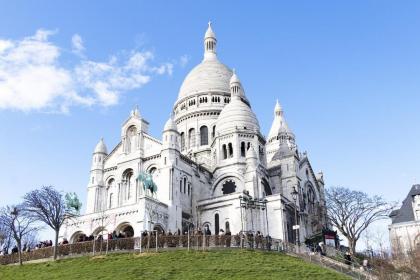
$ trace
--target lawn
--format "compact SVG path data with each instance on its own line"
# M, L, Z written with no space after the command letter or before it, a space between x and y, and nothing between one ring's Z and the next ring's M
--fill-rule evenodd
M16 266L0 266L0 279L4 280L9 279L17 280L58 279L85 280L94 279L109 280L138 279L197 279L204 280L209 279L213 280L218 279L280 279L284 280L289 279L350 279L344 276L323 268L283 254L251 251L227 250L223 251L195 252L177 251L158 253L130 254L113 254L105 256L72 258L55 262L49 262L33 264L26 264L22 267Z

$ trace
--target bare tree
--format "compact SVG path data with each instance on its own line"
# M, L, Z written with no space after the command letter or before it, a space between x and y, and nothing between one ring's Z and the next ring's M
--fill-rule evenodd
M370 225L376 221L388 218L390 211L394 208L395 204L391 204L383 200L383 198L379 196L370 196L363 192L350 190L350 189L342 187L332 187L326 190L327 213L330 221L348 241L351 253L354 254L356 251L356 245L361 235L366 229Z
M59 232L61 227L67 218L75 217L75 213L67 201L65 201L62 194L51 186L45 186L40 189L32 191L28 193L24 196L24 200L25 210L35 219L44 223L54 230L55 233L54 260L57 260L58 250L58 244Z
M22 204L17 206L9 206L3 207L0 211L0 225L7 233L7 230L16 243L18 250L19 264L22 265L22 243L26 237L38 230L38 229L35 225L36 221L33 217L29 216L23 209Z

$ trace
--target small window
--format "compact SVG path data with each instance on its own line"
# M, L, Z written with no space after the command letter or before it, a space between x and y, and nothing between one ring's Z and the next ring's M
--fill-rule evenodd
M246 142L241 142L241 156L244 157L246 156L245 143Z
M206 145L208 145L208 130L207 126L204 126L200 127L200 144L201 146Z
M229 156L230 158L233 157L233 148L232 143L230 143L228 144Z

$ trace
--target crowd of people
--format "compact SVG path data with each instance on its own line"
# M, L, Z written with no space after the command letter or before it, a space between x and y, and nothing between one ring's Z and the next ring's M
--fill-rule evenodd
M36 244L36 245L31 247L31 246L26 243L22 246L22 252L31 252L32 250L36 250L42 248L51 247L54 245L53 244L52 240L44 240L46 241L41 241ZM16 245L13 246L11 250L5 245L4 245L2 249L0 251L0 256L4 255L8 255L9 253L14 254L18 253L19 251L18 246Z

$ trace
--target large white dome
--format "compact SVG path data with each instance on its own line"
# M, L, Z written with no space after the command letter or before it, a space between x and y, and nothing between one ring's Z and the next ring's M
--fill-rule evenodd
M234 130L248 130L256 132L259 132L260 130L259 124L256 116L252 110L238 95L232 98L230 103L224 107L219 116L216 123L216 132L220 134Z
M229 81L232 75L232 71L226 66L220 62L216 59L204 59L201 63L191 70L184 80L181 86L179 93L178 100L179 100L194 94L204 92L219 92L230 93Z

